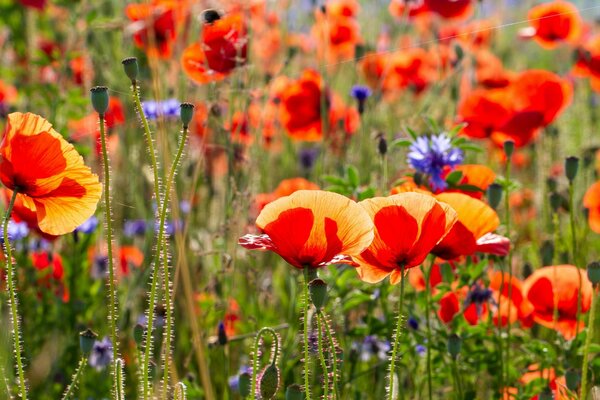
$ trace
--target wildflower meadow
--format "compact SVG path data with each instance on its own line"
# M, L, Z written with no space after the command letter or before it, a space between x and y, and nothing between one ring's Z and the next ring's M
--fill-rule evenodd
M256 400L260 399L313 400L600 400L600 0L0 0L0 400Z

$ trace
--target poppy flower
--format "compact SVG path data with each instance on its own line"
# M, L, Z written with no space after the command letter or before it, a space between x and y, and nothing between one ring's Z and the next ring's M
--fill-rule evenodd
M121 246L118 251L119 256L119 260L122 274L126 276L129 274L129 267L132 266L139 268L142 264L144 260L144 255L141 250L134 246Z
M415 17L424 16L428 15L428 10L423 1L401 0L391 0L389 5L388 10L392 16L401 21L406 16L411 18Z
M588 209L588 222L591 230L597 233L600 233L600 181L590 186L586 193L584 197L583 202L584 207Z
M472 14L474 1L470 0L423 0L424 7L428 10L446 19L466 19Z
M528 12L528 18L531 25L529 28L525 28L521 33L521 37L531 37L544 48L551 49L564 42L572 44L576 44L579 40L582 34L582 21L577 8L574 4L561 0L556 0L535 6Z
M411 268L408 272L408 276L409 282L414 289L419 292L424 291L428 288L425 281L425 276L422 270L418 268ZM440 264L436 262L429 271L429 287L434 288L443 281L443 278Z
M533 308L530 302L525 298L523 290L523 282L514 276L511 277L509 273L500 271L490 272L490 282L489 286L494 292L495 301L498 306L494 313L493 320L494 324L504 326L509 322L514 324L518 319L524 327L530 327L533 322L531 316Z
M442 193L436 196L436 199L451 206L456 212L458 216L458 220L453 226L448 233L433 249L432 253L443 259L453 259L463 255L471 255L479 251L478 244L479 239L492 232L499 226L500 221L495 211L482 201L471 197L461 193ZM502 241L505 245L500 252L494 254L505 255L508 253L509 241Z
M12 113L8 116L8 120L3 140L0 146L0 180L9 190L18 190L18 198L28 210L35 212L40 230L50 235L60 235L73 231L94 213L102 191L98 178L84 163L82 158L70 143L64 140L62 136L54 130L49 122L40 116L33 114Z
M257 195L255 200L256 207L259 212L269 203L279 198L291 195L293 193L300 190L320 190L319 186L303 178L299 177L297 178L285 179L281 181L274 191L270 193L262 193Z
M401 193L393 196L368 199L359 203L373 220L375 227L375 238L369 247L356 258L359 264L357 269L360 279L370 283L376 283L391 275L391 283L395 284L401 280L401 271L420 265L434 247L449 231L457 219L457 214L449 205L439 202L430 196L418 193Z
M526 298L533 307L533 320L537 323L551 329L555 329L564 336L566 340L574 339L576 331L584 326L584 321L576 321L579 295L581 293L581 313L585 313L590 309L593 292L591 283L584 272L571 264L544 267L537 270L525 280L523 290ZM558 319L554 322L554 312L555 302L557 306ZM580 286L580 279L583 284Z
M576 52L577 61L574 67L574 73L579 76L590 78L590 84L594 91L600 92L600 34L597 34L585 42Z
M451 322L457 314L462 314L466 322L472 325L477 325L479 321L487 319L489 311L489 304L493 299L493 292L491 289L484 287L479 284L473 284L470 289L467 285L453 290L443 295L439 301L439 308L437 314L441 321L447 324Z
M6 83L0 80L0 116L5 116L8 112L9 106L16 100L17 96L17 90L13 86Z
M355 50L357 46L362 40L359 32L360 28L358 22L354 17L342 14L338 14L334 13L335 9L330 9L328 4L324 11L318 8L315 12L315 24L312 29L311 33L315 41L317 48L317 55L319 59L323 59L330 64L352 59L355 55Z
M23 6L36 9L38 10L42 10L46 7L47 0L19 0L19 1Z
M239 244L248 249L269 250L278 254L291 265L297 268L317 268L336 263L355 264L353 258L362 252L373 241L373 223L363 208L353 201L339 194L317 190L299 190L290 195L276 200L266 205L257 218L256 225L264 234L260 235L246 235L240 238Z
M90 137L97 141L100 135L98 123L98 117L96 113L92 113L81 119L69 121L68 126L71 133L70 138L75 141L80 141L87 137ZM109 99L108 107L104 115L105 126L109 131L121 125L125 122L124 109L122 103L118 98L111 96Z
M186 48L183 52L181 60L182 67L187 76L192 80L198 84L203 84L224 79L226 75L210 69L207 60L205 52L204 52L200 43L194 43Z
M171 57L174 43L176 38L177 13L176 6L174 2L158 0L148 4L128 4L125 9L125 13L127 17L132 23L129 27L134 31L133 36L135 45L141 49L145 50L149 56L167 59Z

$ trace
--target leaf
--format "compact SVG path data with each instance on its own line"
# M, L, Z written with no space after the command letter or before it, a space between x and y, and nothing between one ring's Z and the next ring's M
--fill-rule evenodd
M413 139L414 140L416 140L419 135L413 130L409 127L405 127L406 130Z
M326 191L328 191L344 195L348 195L350 194L350 190L345 186L333 185L325 188Z
M321 178L324 180L324 181L333 185L345 186L348 184L347 183L343 178L331 175L326 175Z
M463 176L463 175L462 171L458 170L456 170L452 172L446 177L446 181L450 186L454 186L458 184L461 180Z
M375 197L376 191L375 193L375 188L371 187L369 187L359 192L358 197L358 201L361 201L370 198Z
M348 182L351 187L356 188L358 187L360 183L358 171L354 166L350 165L351 166L348 166L346 171L347 173L348 178Z
M361 292L356 292L351 294L348 299L344 302L343 309L344 312L348 311L357 307L363 304L372 300L372 296Z
M390 143L390 148L399 147L406 147L410 146L413 142L411 140L405 139L396 139Z

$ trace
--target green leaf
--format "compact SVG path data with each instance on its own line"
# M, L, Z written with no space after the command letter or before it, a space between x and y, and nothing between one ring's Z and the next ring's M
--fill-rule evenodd
M419 135L413 130L409 127L405 127L406 130L413 139L414 140L416 140Z
M346 171L347 173L348 178L348 182L351 187L356 188L358 187L360 183L358 171L354 166L350 165L351 166L348 166Z
M343 178L331 175L327 175L322 177L322 179L326 182L333 185L346 186L347 184L346 180L343 179Z
M370 198L375 197L376 191L375 193L375 188L371 187L368 187L368 188L361 190L358 195L358 201L361 201Z
M343 306L343 311L345 312L355 308L363 304L372 300L371 295L360 292L354 292L348 297Z
M410 146L413 142L411 140L405 139L396 139L390 143L390 148L399 147L406 147Z
M458 170L456 170L452 172L446 177L446 181L450 186L454 186L458 184L461 180L463 176L463 175L462 171Z

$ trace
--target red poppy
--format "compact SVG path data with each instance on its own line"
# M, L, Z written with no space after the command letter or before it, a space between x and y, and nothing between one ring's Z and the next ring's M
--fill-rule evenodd
M259 236L247 235L240 238L239 244L248 249L269 250L277 253L291 265L297 268L317 268L336 263L356 264L353 259L369 245L373 239L373 225L369 216L357 203L339 194L317 190L300 190L269 203L261 212L256 221L256 226L265 233Z
M582 33L582 21L576 6L569 2L561 0L556 0L535 6L528 12L528 17L531 27L526 29L522 32L522 36L530 36L544 48L551 49L563 42L575 44L579 41Z
M176 38L177 12L177 3L169 1L160 0L156 0L148 4L128 4L125 9L126 16L132 21L131 28L134 31L133 36L136 46L146 51L149 56L167 59L171 57L174 43Z
M523 282L514 276L511 277L509 273L500 271L490 272L490 281L489 288L493 290L495 302L498 306L497 310L494 312L493 321L496 325L500 324L504 326L510 321L511 324L519 320L524 327L529 327L533 324L532 317L533 305L524 297L523 288Z
M589 77L591 85L594 91L600 92L600 34L597 34L589 39L582 47L577 50L577 61L574 67L574 73L579 76Z
M357 269L360 279L367 282L376 283L391 275L391 283L396 284L401 278L401 271L420 265L434 247L449 231L457 219L456 212L448 205L437 201L431 196L418 193L402 193L387 197L381 197L364 200L360 204L372 218L375 226L375 238L369 247L357 257L359 265ZM398 234L398 228L402 226L402 235Z
M324 12L319 8L315 13L315 24L312 29L311 33L315 41L317 48L317 57L326 61L327 63L332 64L354 58L357 45L362 41L360 34L360 28L358 22L353 16L343 14L344 10L341 10L342 14L337 14L335 8L331 8L328 4ZM350 9L346 9L347 13L351 13Z
M458 220L453 226L445 237L433 248L432 253L443 259L453 259L461 256L470 255L480 251L478 239L490 234L499 226L499 219L495 211L482 201L471 197L461 193L442 193L436 196L437 200L447 204L455 210L458 216ZM507 255L509 244L508 240L502 240L498 238L498 242L504 243L505 247L500 247L497 255ZM486 240L491 241L489 235ZM486 250L490 250L489 246Z
M423 0L423 4L429 11L433 12L446 19L464 19L469 17L473 11L473 0Z
M584 197L583 202L584 207L588 209L588 222L591 230L597 233L600 233L600 180L589 187Z
M299 177L298 178L294 178L282 180L274 191L270 193L262 193L257 195L255 199L256 209L260 211L269 203L279 198L291 195L293 193L300 190L320 190L319 186L303 178Z
M43 118L34 114L11 113L8 117L8 121L3 140L0 146L0 180L10 190L18 189L20 200L27 209L36 212L39 227L43 232L53 235L61 235L72 231L91 216L95 211L101 195L101 186L96 175L92 174L90 168L84 165L82 158L70 143L64 140L62 136L53 129L51 124Z
M39 10L43 10L47 4L47 0L19 0L22 5L26 7L33 8Z
M12 103L16 100L17 96L17 91L15 87L11 85L7 84L0 79L0 107L3 105L7 105Z
M576 321L579 295L581 293L581 312L585 313L590 309L593 292L591 283L584 272L571 264L544 267L537 270L525 280L523 290L525 296L533 307L533 320L537 323L548 328L557 330L568 340L573 339L577 330L584 326L584 321ZM554 312L556 302L558 318L554 322ZM580 279L583 284L580 286Z
M137 268L141 267L144 260L144 255L141 250L134 246L121 246L118 251L121 270L121 273L125 276L129 274L129 267L133 266Z

